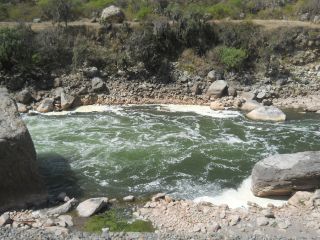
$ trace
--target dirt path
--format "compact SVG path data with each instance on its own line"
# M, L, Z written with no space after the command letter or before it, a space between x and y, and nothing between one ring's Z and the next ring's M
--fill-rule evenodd
M315 24L311 22L294 21L284 20L252 20L253 23L264 26L267 29L274 29L280 27L308 27L316 29L320 28L320 24ZM54 25L53 25L51 21L47 21L47 22L38 23L26 22L27 24L31 24L34 31L40 31L44 29L53 28ZM102 26L98 23L90 23L87 19L84 21L77 21L71 22L70 21L69 26L87 26L95 28L99 28ZM0 22L0 28L3 27L12 27L16 26L17 22ZM231 20L230 22L238 23L242 22L242 20ZM223 22L219 20L215 20L211 22L218 23ZM138 23L129 22L134 26L138 24ZM61 25L64 26L64 24Z

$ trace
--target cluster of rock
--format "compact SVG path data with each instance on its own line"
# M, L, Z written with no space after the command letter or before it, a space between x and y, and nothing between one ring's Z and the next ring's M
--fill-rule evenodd
M167 232L200 233L209 235L214 233L225 234L248 235L252 234L268 236L276 235L281 236L285 235L288 236L301 237L316 236L320 233L320 224L319 219L320 213L318 205L313 203L320 203L320 197L319 192L314 193L304 192L297 192L288 202L289 206L285 204L280 207L274 207L273 204L268 204L268 208L262 208L254 203L248 202L249 208L241 208L231 209L225 204L217 206L207 202L196 203L189 200L184 200L174 199L163 194L158 194L152 201L147 203L134 214L137 217L151 220L157 226L160 231Z
M169 74L161 75L150 75L147 71L144 75L134 68L119 72L115 75L109 76L95 67L79 69L78 73L68 74L61 74L57 71L52 73L48 78L36 81L17 74L13 76L7 75L1 75L1 84L7 87L10 91L15 93L15 97L19 103L19 109L24 112L31 109L41 111L57 111L69 109L81 105L97 104L118 105L139 103L137 104L154 103L191 104L203 105L211 103L212 109L219 110L231 107L249 111L259 107L273 105L277 107L292 108L300 107L310 111L320 111L318 100L320 88L318 82L319 78L318 74L319 66L296 67L294 75L299 77L299 81L288 78L280 78L276 81L257 75L230 73L224 74L218 71L212 71L204 78L179 71L176 67L176 63L172 63L172 70ZM284 118L283 114L278 114L275 121ZM262 108L264 113L270 116L266 108ZM305 97L300 99L296 97ZM271 108L270 112L274 112Z

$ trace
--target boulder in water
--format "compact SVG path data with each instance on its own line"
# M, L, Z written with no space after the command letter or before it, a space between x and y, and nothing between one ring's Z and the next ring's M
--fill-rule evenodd
M286 116L279 108L272 106L263 106L253 110L246 115L249 118L254 120L271 121L284 121L286 120Z
M255 196L291 195L293 191L310 190L316 189L320 187L320 151L316 152L310 151L308 152L303 152L292 154L279 154L264 159L256 163L252 171L252 177L251 175L252 183L251 190Z
M36 159L36 152L30 135L18 112L16 104L5 89L0 89L0 156L0 212L15 207L20 207L24 208L30 205L36 205L41 204L47 201L48 197L44 183L38 171L38 167Z

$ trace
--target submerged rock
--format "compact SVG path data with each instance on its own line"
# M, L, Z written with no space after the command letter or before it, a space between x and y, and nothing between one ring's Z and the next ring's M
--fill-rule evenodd
M255 196L289 195L291 195L293 191L304 190L312 190L320 187L320 152L309 151L311 152L304 152L292 154L279 154L264 159L255 164L251 175L252 183L251 190Z
M36 152L30 135L18 112L17 107L14 101L10 96L5 89L0 88L0 161L0 212L13 207L26 207L29 205L36 205L46 202L48 198L44 183L38 171L38 167L36 159Z
M286 120L286 116L280 109L273 106L263 106L253 110L246 115L249 118L254 120L271 121L284 121Z

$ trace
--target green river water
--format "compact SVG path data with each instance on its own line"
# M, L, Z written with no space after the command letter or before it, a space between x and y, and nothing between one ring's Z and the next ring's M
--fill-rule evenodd
M248 120L242 112L229 110L221 112L215 112L203 107L185 107L169 105L166 107L171 111L163 110L154 104L144 106L118 107L100 107L99 112L76 112L65 115L23 115L23 119L28 127L36 148L41 173L44 178L51 196L55 196L64 190L70 197L82 198L106 196L111 197L123 197L129 195L134 195L139 198L144 198L156 193L162 192L178 198L197 199L205 196L216 197L231 189L238 189L241 185L250 175L252 168L256 162L264 158L275 154L294 153L304 151L320 151L320 115L313 113L302 114L295 111L286 111L288 121L275 123Z

